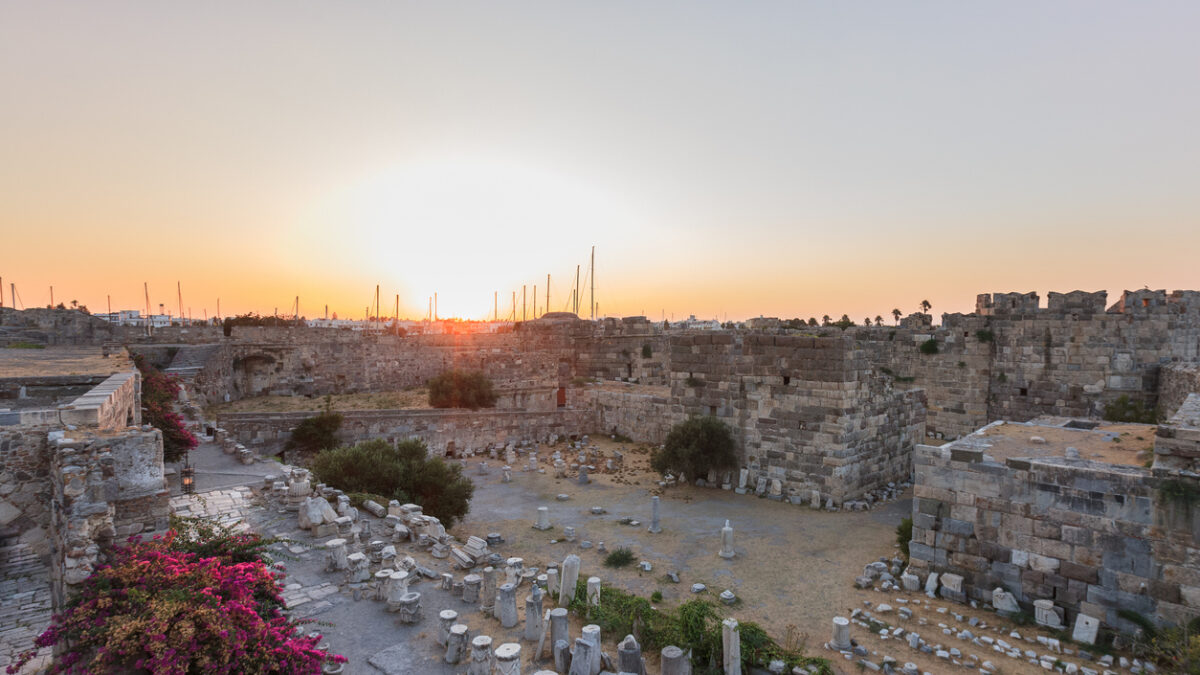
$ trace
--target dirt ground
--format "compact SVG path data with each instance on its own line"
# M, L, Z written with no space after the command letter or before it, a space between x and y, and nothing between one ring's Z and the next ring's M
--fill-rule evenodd
M576 453L562 444L539 451L540 474L527 470L524 457L513 468L511 483L502 483L501 460L489 460L489 474L478 475L479 457L470 458L468 474L478 485L469 516L453 530L460 540L471 534L501 533L506 540L496 551L542 570L573 552L582 558L580 579L597 576L605 583L647 598L656 590L664 595L660 606L673 607L694 597L692 583L704 583L708 589L699 595L715 602L723 615L760 623L777 641L794 640L810 655L829 658L837 672L859 672L859 666L822 646L830 638L831 618L883 603L913 608L914 618L901 621L895 611L877 618L921 635L932 644L943 644L994 662L1005 673L1042 673L1042 667L1004 656L942 632L963 629L1016 643L1008 634L1015 629L1031 640L1038 632L1013 624L992 612L898 590L886 592L854 589L853 581L867 563L897 554L895 528L912 510L909 496L864 512L827 512L718 489L689 486L661 488L648 466L649 448L599 438L592 441L606 456L623 447L625 468L613 473L603 471L604 460L595 460L590 484L580 486L574 478L555 479L550 456L556 448L570 460ZM909 648L903 637L886 640L853 623L851 636L871 651L870 659L879 663L883 655L918 664L925 671L936 673L959 668ZM634 566L618 569L604 567L600 541L609 552L619 547L630 547L638 561L650 561L652 572L641 572ZM718 556L720 528L727 518L734 529L736 557L729 561ZM652 494L661 496L661 534L648 533ZM543 532L532 528L538 506L549 506L552 529ZM717 595L728 588L739 597L731 608L718 603ZM576 527L577 542L562 541L564 526ZM605 648L612 653L622 636L604 635ZM1046 654L1044 646L1022 639L1022 648ZM681 583L670 582L665 573L677 571ZM618 522L627 517L639 520L636 526ZM583 540L594 542L591 550L579 547ZM606 514L592 515L593 506L604 508ZM972 615L984 626L969 627ZM570 495L568 501L556 501L559 493Z
M573 552L582 558L581 578L594 577L646 598L658 589L663 595L662 605L670 608L695 597L690 586L698 581L708 587L701 596L717 602L717 595L728 588L740 598L734 607L719 606L731 617L761 623L781 642L790 631L813 655L821 655L821 644L828 639L830 619L859 604L852 580L866 563L895 553L895 528L912 507L904 499L867 512L831 513L712 488L678 487L660 489L648 467L649 449L625 444L625 469L613 474L605 473L599 460L588 485L578 485L574 479L555 479L549 456L554 450L542 448L539 459L545 474L517 470L528 462L514 467L512 483L502 484L497 460L492 462L489 476L477 475L478 458L471 459L469 473L478 486L469 516L453 530L460 537L497 531L504 535L503 555L525 558L525 565L543 569ZM652 572L640 572L635 566L619 569L604 568L599 548L581 549L580 541L603 542L607 550L629 547L639 561L650 561ZM729 561L718 556L721 528L727 518L734 529L736 557ZM661 534L648 533L652 494L661 496ZM532 528L538 506L549 506L552 529L544 532ZM606 454L623 446L607 438L593 441ZM578 539L574 544L561 541L564 526L575 526ZM672 570L679 574L680 584L672 583L665 575ZM638 526L619 524L624 516L638 519ZM602 515L591 515L593 505L608 511ZM554 499L560 492L571 496L565 503Z
M31 377L108 374L129 370L134 366L123 350L118 349L111 355L105 358L102 348L97 346L79 347L63 347L56 346L43 349L19 349L0 348L0 377Z

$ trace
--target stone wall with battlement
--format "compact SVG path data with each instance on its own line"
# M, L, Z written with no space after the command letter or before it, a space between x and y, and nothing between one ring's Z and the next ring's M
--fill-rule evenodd
M923 392L895 390L889 379L873 373L865 351L850 335L813 337L801 336L715 332L671 337L671 414L678 419L688 415L714 415L733 428L752 480L761 475L775 482L781 497L807 498L813 489L838 504L890 483L908 480L912 445L922 439L924 424Z
M1133 610L1160 622L1181 624L1200 614L1200 505L1195 500L1171 499L1163 489L1168 479L1143 468L1068 457L994 458L967 440L939 447L921 445L916 448L911 570L922 576L930 572L961 574L966 597L990 604L993 590L999 587L1013 594L1027 612L1035 599L1051 600L1065 610L1067 627L1082 612L1124 632L1137 628L1118 616L1119 609ZM1191 490L1199 489L1192 478Z
M425 441L434 455L457 456L489 447L527 440L541 442L587 432L590 422L590 411L564 408L543 412L532 412L512 410L381 410L344 412L339 439L348 444L377 438L394 442L410 438L419 438ZM295 426L314 413L236 413L220 415L216 423L239 442L267 454L274 454L280 451Z

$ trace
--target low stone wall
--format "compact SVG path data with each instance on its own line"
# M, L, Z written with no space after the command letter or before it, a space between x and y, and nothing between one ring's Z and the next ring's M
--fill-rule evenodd
M949 572L963 576L965 597L991 602L993 589L1002 588L1015 595L1023 609L1030 610L1034 600L1048 599L1064 609L1069 627L1080 612L1126 632L1137 628L1117 615L1122 608L1136 611L1159 622L1181 624L1200 614L1200 505L1191 500L1170 498L1162 491L1166 481L1143 468L1064 458L994 460L978 448L920 446L916 448L911 569L921 574ZM1190 489L1198 489L1194 477Z
M546 442L554 438L587 432L590 428L590 410L564 408L551 411L486 410L474 411L448 410L384 410L344 412L339 438L348 443L380 438L393 442L409 438L419 438L425 440L433 454L455 456L467 451L528 440ZM314 411L293 413L236 413L219 415L217 424L244 445L260 447L265 454L274 454L282 449L291 431L303 420L318 413Z
M104 560L104 552L112 543L122 543L128 536L167 528L169 513L169 495L162 473L162 437L158 430L145 427L127 429L117 433L91 431L54 431L49 434L51 497L55 505L50 524L52 598L56 608L61 607L72 586L79 584Z
M100 429L115 429L140 425L141 412L140 405L140 395L141 377L137 369L112 375L67 406L61 409L60 419L64 424L96 427Z

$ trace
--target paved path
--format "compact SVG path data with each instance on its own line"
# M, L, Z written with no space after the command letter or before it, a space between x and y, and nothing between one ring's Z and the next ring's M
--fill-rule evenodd
M34 640L49 624L51 616L49 569L27 545L15 543L0 547L0 669L4 669L13 662L18 654L33 647ZM33 673L48 660L50 649L46 648L20 672Z

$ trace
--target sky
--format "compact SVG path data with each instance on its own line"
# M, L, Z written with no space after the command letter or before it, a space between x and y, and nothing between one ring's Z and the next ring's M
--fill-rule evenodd
M361 317L379 284L383 313L422 318L437 291L440 316L491 317L496 292L502 319L525 287L527 312L545 311L546 274L551 274L550 310L565 310L578 266L583 280L595 245L595 299L601 315L700 318L884 316L931 301L934 313L971 311L981 292L1099 290L1200 288L1200 39L1200 3L1188 2L622 2L39 2L0 1L0 273L7 307L12 282L25 306L75 300L97 310L145 307L143 288L177 315L177 282L192 318L221 314L289 312L296 295L306 316ZM579 311L586 317L592 283L587 279Z

